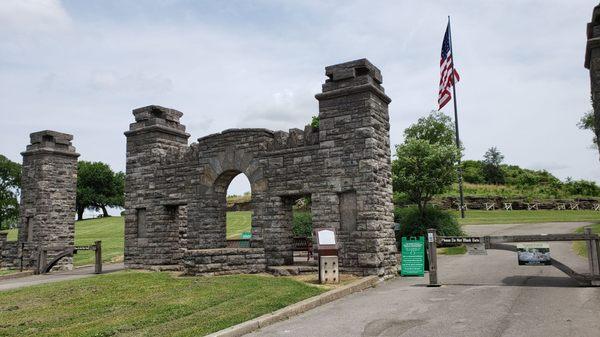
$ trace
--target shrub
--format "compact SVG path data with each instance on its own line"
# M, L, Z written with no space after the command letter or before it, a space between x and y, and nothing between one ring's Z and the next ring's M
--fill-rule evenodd
M320 123L320 118L317 116L312 116L311 123L311 127L314 129L319 129Z
M292 231L295 236L301 236L312 237L312 218L310 212L300 211L293 211L293 220Z
M427 228L435 228L437 235L448 236L461 236L463 233L459 224L455 217L451 213L432 207L427 207L422 219L418 207L405 207L403 208L395 208L394 213L395 222L400 223L400 230L395 233L399 242L401 237L422 236L426 236Z

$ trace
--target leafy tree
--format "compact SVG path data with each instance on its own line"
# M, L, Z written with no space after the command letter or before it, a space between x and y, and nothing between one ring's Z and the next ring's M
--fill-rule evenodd
M0 229L6 229L10 223L14 223L18 221L19 211L19 200L21 181L21 165L10 160L4 156L0 154Z
M599 134L600 136L600 125L596 125L596 118L593 109L584 114L577 125L580 129L585 130L589 130L594 133L593 142L594 146L598 148L600 145ZM599 123L600 124L600 120Z
M78 218L80 221L86 208L92 208L98 210L102 210L103 216L108 217L107 207L122 207L124 202L124 175L122 172L114 173L107 164L99 162L95 162L79 161L78 166L77 195L76 203Z
M455 135L454 126L451 119L446 115L439 111L431 111L429 115L418 119L417 123L410 126L404 131L405 140L417 139L426 140L432 144L451 145L455 144Z
M490 184L504 184L505 181L503 172L501 166L504 156L498 151L496 147L490 147L484 155L483 168L483 172L486 182Z
M485 178L483 174L483 165L481 161L471 160L466 160L462 162L462 166L463 178L464 182L474 184L481 184L485 183Z
M456 179L457 170L455 165L459 155L457 149L452 145L431 143L423 139L408 139L403 144L396 146L396 158L392 164L393 184L394 190L404 192L412 202L417 204L421 218L424 218L428 203L429 203L434 195L442 193L448 189Z

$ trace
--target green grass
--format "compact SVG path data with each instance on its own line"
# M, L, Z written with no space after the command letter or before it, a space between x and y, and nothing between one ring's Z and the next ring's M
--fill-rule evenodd
M123 260L124 234L124 217L108 217L102 218L79 221L75 222L75 245L90 245L98 240L102 241L102 258L103 262L118 262ZM77 266L92 264L94 263L94 251L82 251L74 255L74 265ZM7 239L13 241L17 240L18 229L8 230Z
M583 221L595 222L600 221L600 212L588 210L566 210L562 211L554 210L539 210L535 211L519 210L510 211L500 210L493 211L471 210L467 210L465 219L460 219L460 212L456 211L451 211L458 219L460 224L465 225L490 224L521 223L565 222L585 222Z
M0 324L1 336L201 336L237 324L321 293L324 289L309 285L287 278L251 275L212 277L175 277L168 273L152 272L126 271L83 279L29 287L0 293Z
M227 212L226 216L227 230L227 239L240 239L243 232L251 232L251 223L252 211L239 211L237 212Z
M459 245L461 246L451 247L447 247L441 248L438 250L438 254L445 255L461 255L466 253L468 248L464 245Z
M84 220L75 222L75 245L91 245L97 240L102 240L102 254L104 262L117 262L122 261L123 257L124 237L124 217L110 217L104 218ZM251 230L250 226L252 213L251 211L227 212L227 238L230 239L240 238L242 233L247 232ZM85 265L94 263L94 255L93 251L82 251L74 256L74 262L75 266ZM7 240L11 241L17 241L18 229L8 230Z
M575 253L581 256L586 257L587 257L587 251L586 242L584 241L577 241L573 242L573 249ZM598 234L600 234L600 223L598 223L591 226L592 228L592 232ZM583 233L584 229L584 227L578 227L575 232L578 233Z

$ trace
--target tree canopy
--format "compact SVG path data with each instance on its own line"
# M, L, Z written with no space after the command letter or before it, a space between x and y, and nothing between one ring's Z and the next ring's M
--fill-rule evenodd
M21 183L21 165L10 160L4 156L0 154L0 228L4 229L10 225L18 222L19 210L19 199Z
M490 147L484 155L483 166L483 173L486 183L491 184L503 184L505 180L504 176L504 172L502 171L501 166L504 156L498 151L496 147Z
M122 207L124 200L124 173L120 172L115 173L106 163L99 162L78 161L77 197L76 202L78 219L82 219L84 210L90 208L97 210L102 210L104 216L108 216L107 207Z
M439 111L431 111L429 115L426 117L419 118L418 121L410 126L404 131L405 141L408 141L412 139L418 139L425 140L432 144L449 145L455 144L455 135L454 126L451 119L446 115Z
M433 111L426 117L420 118L416 123L408 127L404 132L405 138L404 143L396 146L396 157L392 164L393 189L397 193L402 193L406 195L409 201L416 203L423 218L427 205L436 194L442 193L451 187L456 178L457 173L456 166L459 156L459 152L455 146L453 125L449 117L438 111Z

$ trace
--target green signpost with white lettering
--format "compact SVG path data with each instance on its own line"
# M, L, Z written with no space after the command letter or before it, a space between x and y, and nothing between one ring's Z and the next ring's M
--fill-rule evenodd
M401 276L424 276L425 254L425 241L423 236L417 238L415 237L407 238L402 236L401 245L401 251L402 255L401 266Z

